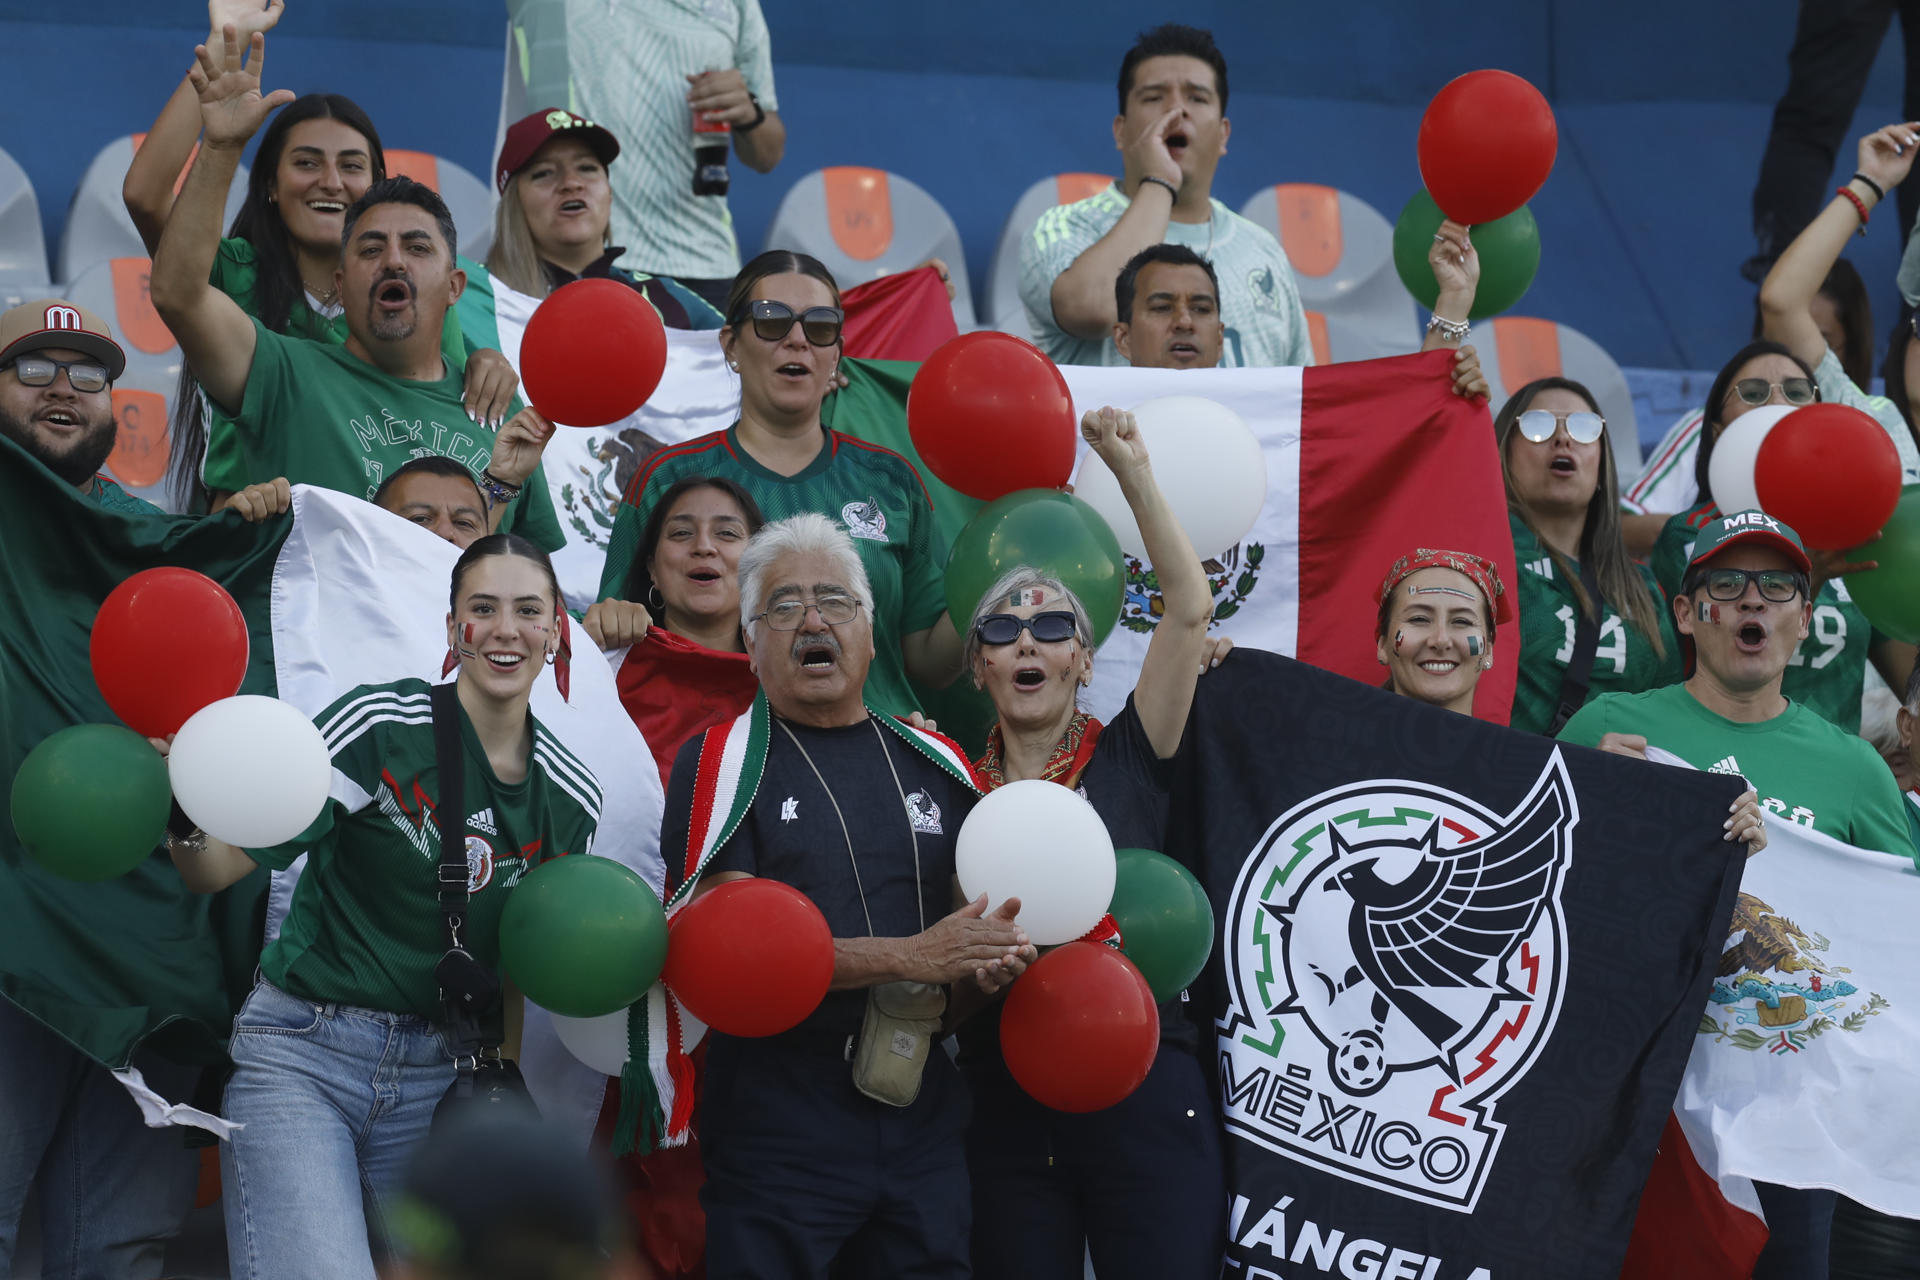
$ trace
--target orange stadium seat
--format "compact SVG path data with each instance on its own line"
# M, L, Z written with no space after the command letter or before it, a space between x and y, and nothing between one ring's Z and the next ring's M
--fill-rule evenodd
M1469 340L1479 354L1492 391L1490 410L1496 413L1513 391L1541 377L1560 376L1582 383L1593 393L1607 421L1622 491L1639 475L1643 462L1632 393L1622 369L1597 343L1573 328L1547 319L1508 315L1477 323Z
M95 264L111 258L145 256L147 252L123 203L121 192L126 172L145 134L126 135L108 144L91 160L72 199L59 245L56 279L71 282ZM244 200L249 170L242 164L234 179L223 214L222 229L230 224Z
M944 209L916 183L882 170L851 165L820 169L801 178L783 197L767 234L765 248L798 250L820 258L843 288L914 267L932 257L946 263L956 292L952 310L961 333L976 327L966 262L957 227Z
M1113 183L1111 175L1073 172L1040 179L1024 191L1007 216L995 248L983 298L983 313L989 327L1025 338L1033 337L1020 296L1020 257L1023 244L1046 209L1087 199Z
M1281 184L1261 189L1244 203L1239 213L1277 235L1291 262L1311 327L1316 361L1352 361L1402 354L1417 350L1421 338L1417 310L1398 278L1392 262L1392 225L1376 210L1353 194L1317 184Z
M494 196L491 188L465 168L450 160L425 152L387 148L385 156L389 176L408 176L438 192L449 207L458 236L460 255L476 261L483 260L490 247L494 229Z
M170 455L169 418L182 362L177 343L152 305L148 291L151 263L144 257L111 259L87 269L68 288L67 297L108 320L129 361L113 392L114 413L119 426L115 448L105 469L131 493L172 510L164 490Z

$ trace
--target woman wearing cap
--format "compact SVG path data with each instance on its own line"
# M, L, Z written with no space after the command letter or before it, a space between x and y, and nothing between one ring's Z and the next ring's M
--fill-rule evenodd
M1851 734L1859 730L1866 663L1870 658L1891 686L1902 687L1914 660L1914 648L1877 635L1837 579L1840 574L1873 566L1845 562L1830 553L1813 553L1812 590L1814 609L1809 633L1786 670L1784 694L1803 703ZM1742 348L1723 366L1709 390L1695 469L1701 503L1672 517L1662 531L1648 562L1668 598L1678 594L1698 531L1722 515L1713 496L1710 467L1715 445L1726 428L1750 411L1765 405L1806 405L1822 399L1821 385L1802 356L1780 343L1764 339Z
M1197 1280L1218 1275L1225 1198L1218 1118L1201 1064L1203 1035L1176 998L1161 1009L1162 1047L1143 1086L1111 1109L1082 1116L1052 1112L1021 1092L998 1052L997 1017L983 1014L962 1025L960 1059L975 1101L967 1154L973 1193L973 1274L1078 1280L1087 1249L1102 1280ZM1081 432L1119 480L1158 574L1166 608L1142 662L1139 680L1120 715L1106 726L1076 708L1076 693L1091 681L1094 649L1087 609L1059 580L1027 566L1011 570L992 586L974 610L966 646L968 670L993 701L997 718L976 769L987 789L1026 779L1049 780L1080 791L1100 814L1116 847L1164 848L1170 776L1208 648L1212 595L1195 551L1162 496L1132 414L1105 408L1085 415Z
M608 169L620 153L620 143L608 129L561 109L549 108L528 115L508 129L496 165L496 185L501 197L495 209L495 235L485 264L495 281L536 300L562 285L582 278L611 278L634 287L650 299L668 328L717 329L724 318L700 296L670 278L639 275L613 265L626 251L610 243L612 195Z
M1494 562L1473 553L1419 548L1395 561L1377 593L1376 657L1388 672L1386 690L1464 714L1471 714L1478 679L1493 666L1495 627L1511 620L1511 605Z
M938 688L950 683L960 670L961 642L946 614L943 547L935 527L931 500L919 475L904 457L828 425L840 413L859 413L858 404L891 398L876 392L879 376L842 358L843 313L838 287L826 267L812 256L783 250L763 253L747 264L734 281L719 341L729 367L740 377L740 416L732 427L654 453L633 477L621 501L607 547L598 603L586 613L585 626L603 648L632 642L652 623L642 603L644 586L637 578L639 536L664 492L689 474L721 476L736 481L772 520L812 510L839 522L850 532L873 584L876 655L867 676L866 702L884 714L906 716L919 708L907 677ZM838 389L843 371L850 385Z
M243 203L220 247L212 282L270 330L328 343L345 343L348 329L334 283L347 207L388 174L378 133L361 107L339 94L308 94L283 107L261 135ZM138 148L123 185L123 199L150 255L155 251L173 206L176 180L192 156L201 125L198 94L184 79ZM172 408L170 482L176 504L192 506L200 482L217 497L262 478L245 474L231 421L210 405L203 419L197 381L183 365ZM471 417L499 424L509 415L519 378L498 351L473 348L456 319L471 307L456 309L443 329L443 353L453 367L466 370L464 403ZM242 49L254 34L276 26L284 0L209 0L211 31L205 47L217 54L223 47L223 28L233 28Z
M1511 726L1550 737L1592 694L1610 691L1635 692L1681 679L1679 647L1668 608L1651 571L1633 561L1622 539L1617 477L1606 423L1591 392L1579 382L1553 376L1529 383L1507 400L1495 420L1519 580L1521 640Z

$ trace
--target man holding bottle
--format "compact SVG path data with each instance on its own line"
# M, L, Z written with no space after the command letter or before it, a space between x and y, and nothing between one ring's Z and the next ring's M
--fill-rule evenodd
M757 0L508 0L511 56L503 87L503 128L537 107L554 102L598 122L629 144L620 167L612 170L612 241L630 246L622 265L637 271L674 278L720 308L741 261L726 200L728 149L756 172L771 172L784 153L785 129L777 111L768 32Z

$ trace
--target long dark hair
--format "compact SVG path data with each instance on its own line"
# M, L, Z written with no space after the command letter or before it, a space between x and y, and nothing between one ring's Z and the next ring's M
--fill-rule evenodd
M647 567L663 534L665 521L678 501L689 492L703 488L713 489L728 496L740 509L750 537L765 524L764 514L754 498L737 482L722 476L693 476L682 479L668 488L654 505L643 528L642 536L628 576L627 599L645 604L655 584Z
M1792 361L1814 385L1815 401L1819 400L1819 391L1813 370L1784 344L1768 340L1751 342L1735 353L1718 373L1709 391L1703 414L1700 439L1696 454L1696 484L1700 501L1714 501L1710 481L1710 459L1717 436L1725 427L1725 402L1741 368L1758 357L1770 355L1782 356Z
M269 331L285 333L295 302L301 299L305 289L282 214L272 198L274 183L291 128L312 119L336 119L361 134L367 143L371 181L376 184L386 176L383 145L370 118L355 102L339 94L308 94L282 108L263 131L249 175L246 196L226 235L248 240L257 258L252 312ZM170 430L172 442L169 485L173 499L184 510L190 509L197 498L198 468L207 440L198 381L183 362L175 393Z
M1621 528L1617 473L1608 428L1604 427L1598 445L1600 472L1595 492L1589 500L1580 538L1579 559L1591 567L1602 596L1619 611L1627 623L1647 637L1658 657L1666 657L1660 623L1661 607L1647 587L1624 544ZM1591 390L1579 382L1558 376L1538 379L1517 390L1503 406L1494 420L1508 510L1533 532L1574 592L1579 608L1588 619L1597 619L1596 606L1585 587L1578 567L1540 537L1532 512L1515 488L1508 460L1508 446L1520 416L1540 393L1559 389L1580 397L1596 415L1602 412Z

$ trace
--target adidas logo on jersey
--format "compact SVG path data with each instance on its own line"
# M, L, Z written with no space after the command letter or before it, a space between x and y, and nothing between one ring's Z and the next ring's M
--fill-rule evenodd
M1707 772L1716 774L1744 776L1744 772L1738 764L1734 756L1730 755L1708 767Z
M1525 564L1527 571L1550 580L1553 576L1553 569L1551 557L1543 557Z
M467 825L473 830L488 835L498 836L498 832L495 823L493 810L489 807L470 815Z

